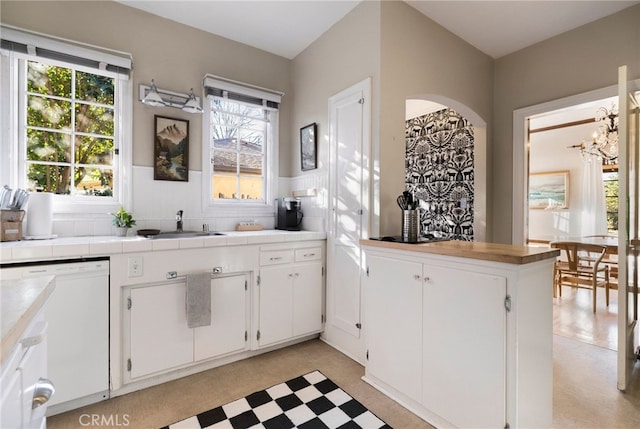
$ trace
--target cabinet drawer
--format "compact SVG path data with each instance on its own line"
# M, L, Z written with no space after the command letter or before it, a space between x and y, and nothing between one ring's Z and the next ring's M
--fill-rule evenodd
M293 261L294 253L292 250L282 250L280 251L269 251L260 253L260 265L263 266L290 263Z
M312 248L299 249L295 250L295 262L307 261L318 260L322 259L322 253L320 247L316 247Z

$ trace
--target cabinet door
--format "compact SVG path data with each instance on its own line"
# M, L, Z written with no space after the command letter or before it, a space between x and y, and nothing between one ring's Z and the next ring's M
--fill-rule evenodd
M130 293L131 301L130 317L131 331L130 337L131 379L162 371L193 362L193 329L187 326L186 313L186 281L131 289Z
M368 357L367 364L367 372L418 402L421 398L422 356L422 264L418 263L377 256L368 256L368 264L369 276L366 283L366 324Z
M424 302L423 373L423 405L457 427L504 427L506 415L506 381L505 377L506 329L506 311L504 305L506 293L506 280L502 277L457 269L426 265L425 270Z
M293 274L290 264L281 266L263 267L260 271L259 300L259 330L260 334L259 343L260 347L291 338L293 334L292 326L293 322L292 305L293 307L292 296Z
M244 288L248 280L246 274L228 277L216 278L211 281L211 325L195 328L194 333L195 337L194 352L196 361L230 353L244 350L246 345L245 336L247 328L247 298L248 291Z
M317 262L293 265L292 269L294 277L293 290L293 336L297 336L320 331L322 327L322 262Z
M22 387L20 381L20 372L15 369L15 365L4 373L0 382L0 427L5 428L22 428Z

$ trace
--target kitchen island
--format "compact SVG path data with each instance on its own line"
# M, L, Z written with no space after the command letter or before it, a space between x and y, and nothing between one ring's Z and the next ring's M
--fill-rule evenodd
M449 241L415 244L361 240L366 255L364 323L367 341L366 381L433 425L440 427L551 427L552 407L552 281L553 263L559 252L555 249L473 242Z

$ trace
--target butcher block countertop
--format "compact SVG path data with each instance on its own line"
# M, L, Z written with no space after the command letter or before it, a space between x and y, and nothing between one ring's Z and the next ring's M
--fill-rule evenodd
M527 264L547 259L556 258L560 253L559 249L554 249L542 247L522 246L480 242L456 241L445 241L415 244L364 239L359 242L363 245L380 248L394 249L408 251L467 258L520 265Z
M41 309L55 288L55 276L44 276L31 278L11 280L1 280L0 285L0 308L1 314L0 319L1 329L0 364L11 353L20 340L31 321Z

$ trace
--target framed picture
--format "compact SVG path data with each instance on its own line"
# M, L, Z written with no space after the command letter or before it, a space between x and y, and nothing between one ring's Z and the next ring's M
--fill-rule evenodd
M188 182L188 172L189 120L178 119L155 115L154 120L155 124L154 141L154 180L184 181Z
M535 173L531 173L529 177L529 196L528 194L529 209L545 209L549 210L556 209L567 209L569 206L569 171L553 171L555 172Z
M315 122L300 129L300 142L301 164L301 168L303 171L317 168L317 126Z

